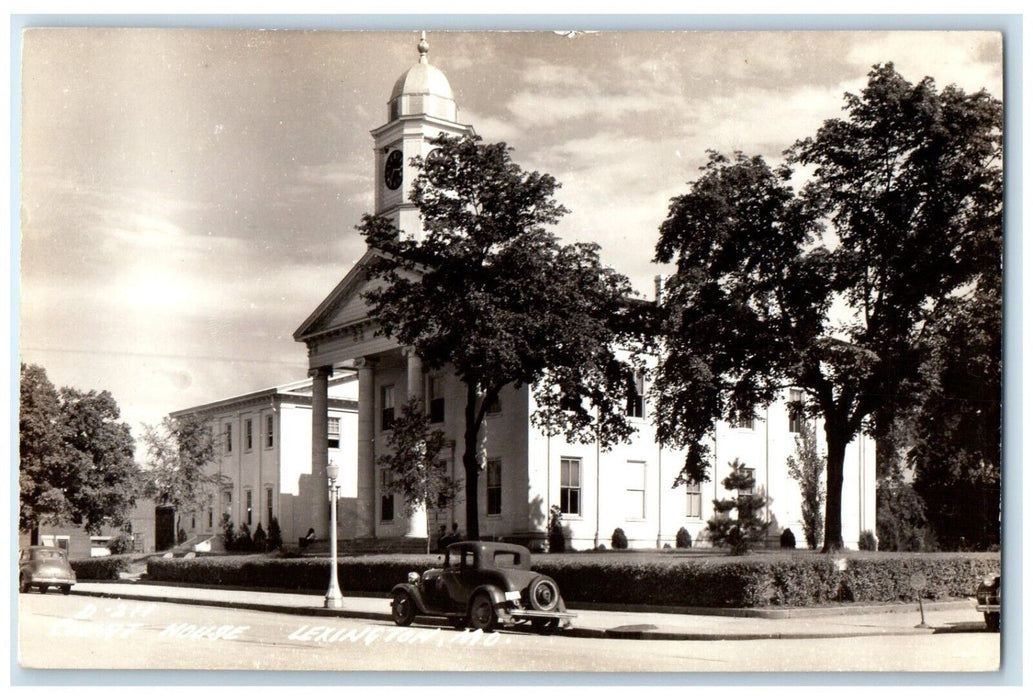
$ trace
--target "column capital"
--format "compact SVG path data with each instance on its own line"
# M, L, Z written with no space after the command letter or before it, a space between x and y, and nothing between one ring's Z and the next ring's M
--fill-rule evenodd
M401 350L403 356L407 358L414 357L419 359L414 346L404 346Z
M308 374L309 378L320 378L318 377L327 378L333 376L334 370L333 365L329 365L309 369Z
M376 359L367 357L360 357L353 360L353 365L355 369L374 369L376 366L378 361Z

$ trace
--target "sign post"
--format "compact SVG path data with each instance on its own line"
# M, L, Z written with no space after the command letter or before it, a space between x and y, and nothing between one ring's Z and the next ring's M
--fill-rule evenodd
M910 581L911 588L916 591L920 610L921 620L916 628L923 629L927 629L931 627L925 623L924 610L922 602L922 592L927 585L926 577L923 573L918 572L911 574Z

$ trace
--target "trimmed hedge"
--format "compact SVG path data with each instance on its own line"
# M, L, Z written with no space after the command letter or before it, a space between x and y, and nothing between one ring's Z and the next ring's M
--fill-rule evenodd
M722 556L690 557L652 553L606 553L534 556L533 569L555 578L566 600L584 603L639 604L694 607L799 607L841 602L880 602L915 601L916 593L910 586L911 574L922 573L928 582L922 596L928 600L970 597L983 576L1001 571L999 553L953 553L933 554L849 552L837 558L805 551L792 554L761 554L735 558ZM260 555L148 560L148 578L159 581L298 590L324 590L328 582L329 558L275 559ZM387 594L396 583L405 582L408 571L421 571L439 565L438 557L422 555L380 555L339 558L339 578L342 590Z
M70 564L76 575L77 580L93 580L102 581L119 579L119 573L129 571L134 555L111 555L111 556L72 560Z

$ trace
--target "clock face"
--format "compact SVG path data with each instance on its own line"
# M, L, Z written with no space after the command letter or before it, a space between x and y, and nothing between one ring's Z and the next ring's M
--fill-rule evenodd
M388 156L385 163L384 176L384 180L387 187L392 190L398 189L402 185L403 162L403 156L401 150L393 150Z

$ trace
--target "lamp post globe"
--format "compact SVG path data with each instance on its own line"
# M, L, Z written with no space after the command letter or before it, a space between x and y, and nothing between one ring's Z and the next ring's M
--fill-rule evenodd
M339 475L339 468L332 460L328 462L326 470L328 479L330 507L330 540L331 562L330 582L325 599L325 609L338 609L343 607L343 597L340 590L338 580L337 525L337 498L338 492L337 479Z

